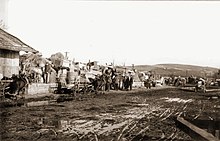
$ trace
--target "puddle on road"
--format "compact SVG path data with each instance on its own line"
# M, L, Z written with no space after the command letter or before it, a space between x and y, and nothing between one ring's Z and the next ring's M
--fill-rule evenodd
M102 113L94 116L94 118L86 118L86 117L82 119L78 118L74 119L59 119L61 120L55 119L55 125L56 123L55 127L57 132L61 132L65 134L73 134L77 133L79 135L85 135L91 133L89 132L95 133L98 135L107 135L110 133L114 132L114 130L121 128L128 124L132 121L138 120L146 116L147 116L156 111L161 110L161 108L159 107L150 106L147 104L142 104L141 107L136 107L129 109L128 108L126 112L112 113Z

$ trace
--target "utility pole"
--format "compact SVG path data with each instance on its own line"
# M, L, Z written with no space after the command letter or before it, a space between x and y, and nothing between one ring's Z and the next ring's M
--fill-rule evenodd
M70 52L64 52L65 54L65 59L69 60L68 59L68 53Z
M125 63L124 61L124 66L125 72L124 72L126 75L126 70Z

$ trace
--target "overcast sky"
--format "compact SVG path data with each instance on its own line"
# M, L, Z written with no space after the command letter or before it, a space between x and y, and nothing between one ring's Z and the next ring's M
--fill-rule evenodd
M220 45L220 2L210 2L206 1L200 2L172 2L170 1L166 2L158 1L154 2L150 1L84 1L62 0L10 0L9 5L9 15L8 19L9 25L9 32L17 36L22 40L34 48L40 51L46 58L52 54L58 52L69 52L70 59L75 58L76 61L87 62L89 59L108 63L114 60L116 64L121 65L124 63L127 65L136 64L134 65L143 64L175 63L186 64L220 67L220 53L219 49Z

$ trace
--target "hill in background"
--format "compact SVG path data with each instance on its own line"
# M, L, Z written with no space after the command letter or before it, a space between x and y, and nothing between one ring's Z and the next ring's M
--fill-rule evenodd
M214 73L218 72L218 68L210 67L197 66L193 65L177 64L159 64L155 65L138 65L133 67L139 71L151 71L155 74L157 75L168 76L191 76L189 75L204 77L211 77L215 74ZM130 67L129 67L130 69L132 68Z

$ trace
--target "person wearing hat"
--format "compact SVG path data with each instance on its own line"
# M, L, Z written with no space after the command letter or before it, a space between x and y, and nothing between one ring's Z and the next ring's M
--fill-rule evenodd
M133 80L133 78L131 74L131 71L128 71L128 74L125 79L126 79L125 82L125 89L128 90L132 90Z

